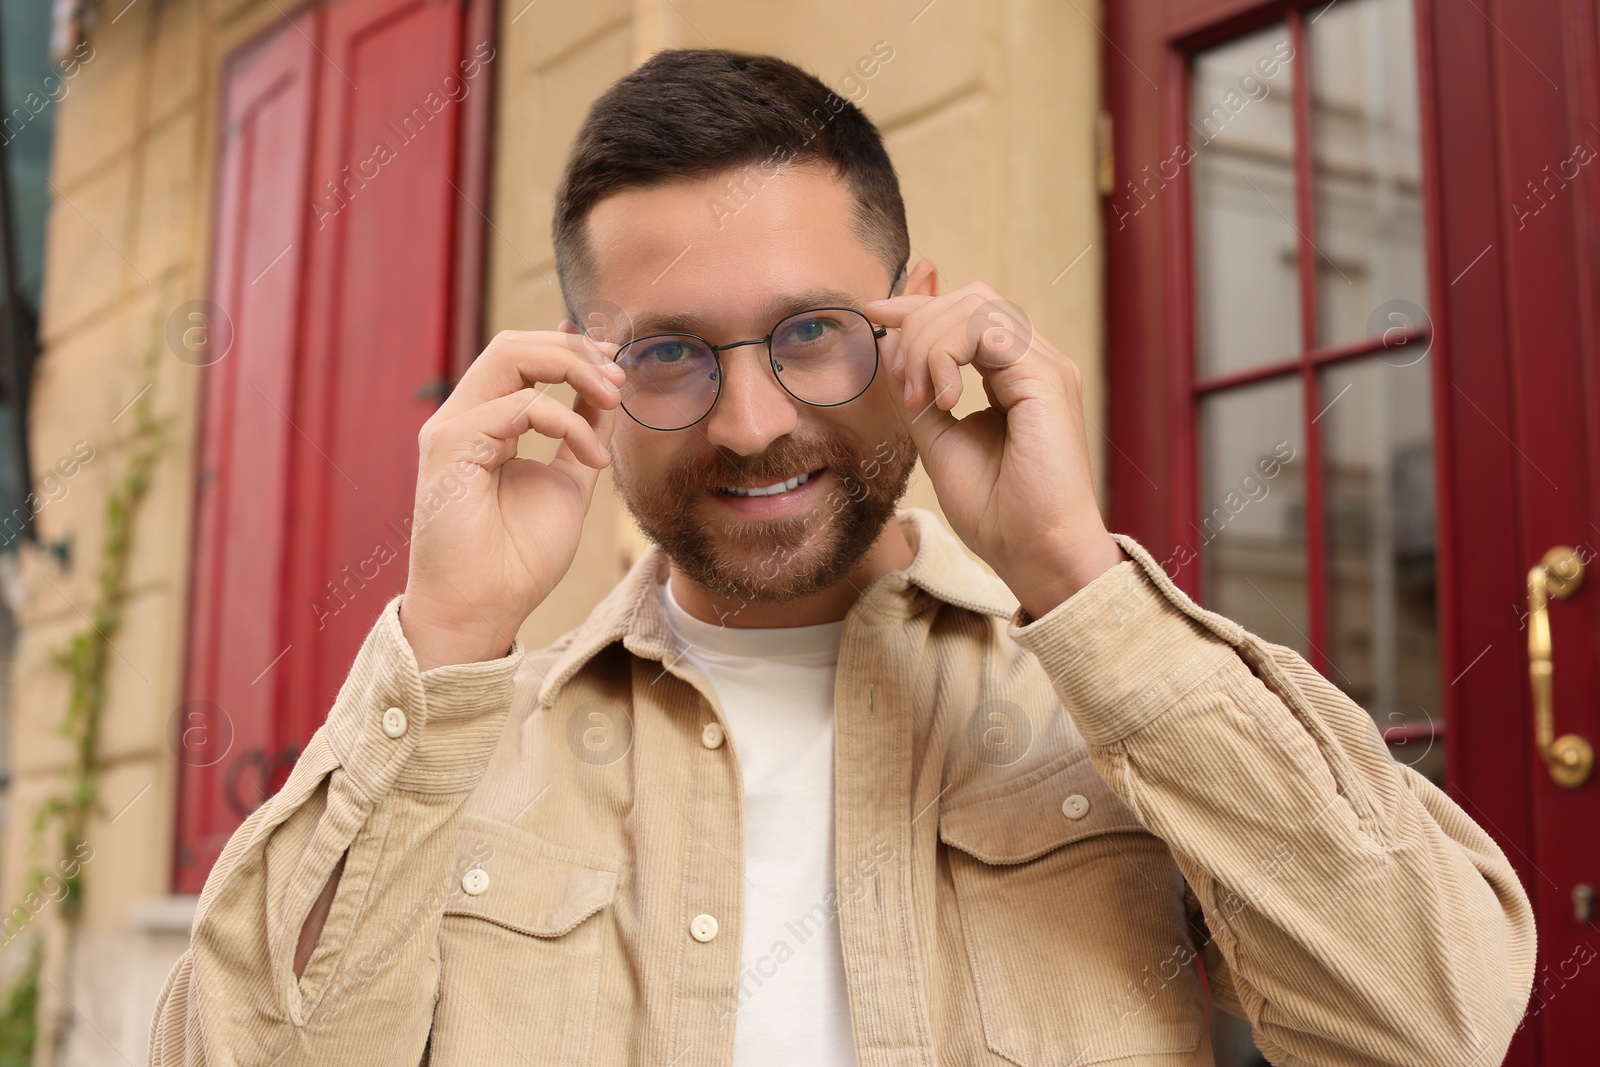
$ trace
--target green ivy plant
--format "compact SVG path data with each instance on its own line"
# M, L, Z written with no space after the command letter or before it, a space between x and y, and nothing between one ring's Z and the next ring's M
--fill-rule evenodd
M0 1067L31 1067L36 1039L36 1029L39 977L42 964L42 947L37 938L30 945L28 961L5 996L5 1002L0 1007Z
M95 602L90 613L90 625L72 635L65 649L53 653L49 661L69 676L67 711L57 729L70 743L72 756L63 772L62 790L42 803L33 820L29 854L32 864L25 882L26 894L39 895L52 875L63 887L57 900L65 930L64 949L70 961L81 912L84 867L78 860L99 795L97 756L113 641L122 625L134 523L149 487L151 471L161 449L170 418L158 419L152 411L152 389L146 389L128 410L133 419L126 470L106 502ZM0 1067L30 1063L37 1038L38 993L43 956L39 938L34 937L29 958L0 1004ZM57 827L55 862L41 862L40 856L51 827ZM146 380L154 379L158 349L152 343L141 364Z

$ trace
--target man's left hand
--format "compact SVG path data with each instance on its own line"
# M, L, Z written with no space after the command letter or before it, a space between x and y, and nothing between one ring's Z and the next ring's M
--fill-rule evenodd
M870 320L892 328L881 344L886 369L904 398L901 410L945 516L960 538L1003 579L1031 617L1038 619L1115 564L1128 558L1106 530L1095 499L1083 414L1081 373L1073 361L1034 330L1025 314L985 284L975 282L941 296L906 295L865 305ZM958 419L951 412L963 392L961 366L971 363L980 375L990 406Z

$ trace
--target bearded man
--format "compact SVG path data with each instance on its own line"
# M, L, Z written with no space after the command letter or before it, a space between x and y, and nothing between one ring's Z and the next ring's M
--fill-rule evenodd
M1391 757L1370 716L1301 659L1190 601L1136 540L1106 530L1093 491L1078 368L1015 307L978 282L943 294L931 261L912 262L899 182L873 123L809 74L775 58L704 50L661 52L599 97L576 139L555 207L554 247L569 318L557 329L497 335L419 434L418 508L444 474L464 470L466 491L416 524L405 591L384 606L328 716L282 788L236 831L205 884L189 949L172 971L153 1026L151 1063L669 1065L1210 1065L1208 1001L1244 1017L1275 1064L1432 1066L1499 1062L1527 1001L1535 949L1530 904L1504 854L1441 790ZM600 470L610 465L616 489L653 545L580 627L531 653L514 635L572 565ZM918 457L944 511L896 510ZM516 455L526 433L560 441L549 463ZM951 409L977 380L988 404L960 419Z

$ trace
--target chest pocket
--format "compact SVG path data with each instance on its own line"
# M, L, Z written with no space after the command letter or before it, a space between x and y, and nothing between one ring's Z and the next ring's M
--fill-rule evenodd
M508 824L469 814L462 822L456 880L443 909L439 946L441 973L431 1038L431 1063L436 1066L474 1063L460 1049L497 1049L493 1062L575 1064L588 1062L594 1031L607 920L617 887L617 862L553 844Z
M990 1050L1023 1067L1065 1064L1178 1065L1201 1058L1205 1018L1194 943L1185 919L1182 877L1163 842L1149 833L1098 775L1084 751L1031 773L1013 788L941 811L939 833L945 844L986 1042Z

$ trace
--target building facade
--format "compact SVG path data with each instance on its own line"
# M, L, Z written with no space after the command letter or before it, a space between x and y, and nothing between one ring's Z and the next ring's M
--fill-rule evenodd
M1600 732L1600 588L1584 579L1600 530L1600 179L1600 14L1579 0L898 0L753 0L56 0L46 70L16 44L22 4L3 0L8 348L0 384L2 492L19 498L0 568L10 630L0 889L0 975L30 987L0 1020L0 1057L31 1031L36 1064L142 1063L154 999L186 940L196 894L228 833L283 781L381 606L404 586L418 429L497 330L553 328L564 316L548 234L554 193L571 139L596 95L660 48L701 47L776 53L811 70L880 125L903 182L915 258L932 258L945 290L982 279L1010 299L1083 370L1090 451L1111 526L1139 537L1187 593L1307 658L1368 710L1397 758L1444 785L1516 862L1539 912L1541 969L1507 1064L1572 1064L1600 1039L1593 900L1600 876L1600 803L1588 739ZM603 475L573 569L519 635L537 648L576 624L620 577L643 543ZM1244 1026L1217 1020L1219 1063L1259 1064ZM906 502L939 510L920 472ZM714 214L759 191L733 182ZM956 413L984 402L974 382Z

